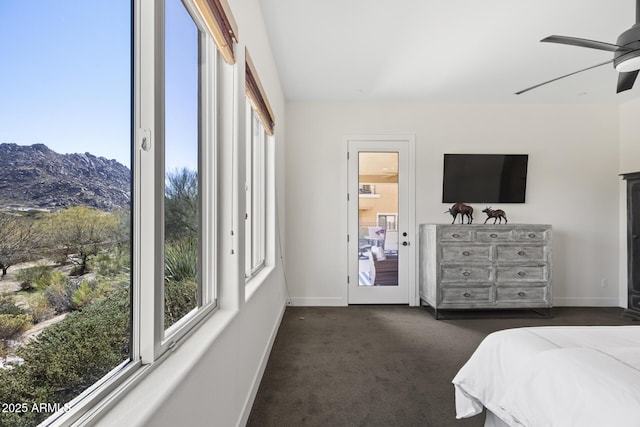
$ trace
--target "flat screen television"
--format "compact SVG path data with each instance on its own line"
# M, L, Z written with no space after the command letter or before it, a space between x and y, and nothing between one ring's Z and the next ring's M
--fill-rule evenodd
M442 199L443 203L525 203L528 155L522 154L444 154L443 194Z

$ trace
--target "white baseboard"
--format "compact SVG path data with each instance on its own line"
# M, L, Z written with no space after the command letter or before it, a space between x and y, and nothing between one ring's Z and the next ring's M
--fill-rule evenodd
M289 297L290 305L295 306L316 306L320 307L325 306L348 306L347 302L342 298L338 297Z
M277 322L274 326L271 333L268 344L262 354L261 361L255 376L248 396L245 401L242 416L237 425L237 427L246 426L254 402L270 355L271 351L286 309L286 304L283 306Z
M571 307L620 307L620 303L619 298L615 297L553 297L553 307L564 307L562 306Z

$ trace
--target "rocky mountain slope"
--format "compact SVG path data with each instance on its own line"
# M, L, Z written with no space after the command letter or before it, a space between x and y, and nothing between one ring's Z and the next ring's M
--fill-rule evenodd
M0 147L0 208L51 209L80 205L88 206L104 210L114 210L124 208L129 208L131 173L129 169L116 161L94 156L90 153L78 154L60 154L53 151L43 144L35 144L30 146L2 143Z

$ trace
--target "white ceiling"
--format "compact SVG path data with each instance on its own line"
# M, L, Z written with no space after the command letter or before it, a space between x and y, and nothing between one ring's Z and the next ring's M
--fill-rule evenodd
M259 0L286 98L290 100L409 101L447 103L622 103L640 96L640 81L630 90L616 95L617 74L612 65L607 65L572 76L520 95L513 95L516 91L611 59L614 53L538 41L551 34L578 37L614 43L619 34L635 24L635 1L628 0Z

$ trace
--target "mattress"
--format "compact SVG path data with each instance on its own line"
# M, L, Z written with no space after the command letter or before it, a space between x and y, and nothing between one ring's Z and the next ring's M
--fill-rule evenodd
M512 329L496 332L487 336L454 378L457 419L478 415L485 408L510 426L640 426L640 326L590 326L576 327L564 326L560 327L539 327Z

